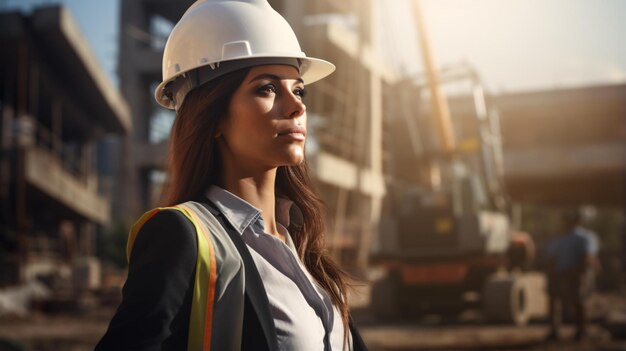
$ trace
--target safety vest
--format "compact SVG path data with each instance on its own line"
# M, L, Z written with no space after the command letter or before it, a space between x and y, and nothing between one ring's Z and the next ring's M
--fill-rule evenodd
M213 321L217 275L216 249L214 245L215 237L206 225L208 219L205 212L199 210L201 205L191 201L171 207L161 207L153 209L143 214L137 222L131 228L127 244L127 257L129 261L131 252L136 237L143 225L153 216L157 213L164 210L175 210L180 212L191 221L196 231L198 248L191 311L189 323L188 344L187 350L210 350L213 327ZM243 311L243 296L242 298L240 310ZM237 335L232 336L236 341Z
M132 226L127 243L127 255L128 261L137 235L144 224L157 213L164 210L175 210L181 212L194 226L197 238L197 257L188 336L188 351L231 350L249 349L258 350L278 350L276 332L263 284L252 258L240 236L225 228L228 226L221 213L211 206L193 201L189 201L175 206L155 208L147 212ZM350 318L350 329L355 351L368 350ZM251 309L251 314L244 320L244 305ZM246 330L245 336L243 330L245 324Z

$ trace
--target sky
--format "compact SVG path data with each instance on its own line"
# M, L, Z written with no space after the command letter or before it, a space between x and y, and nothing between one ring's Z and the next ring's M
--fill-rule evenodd
M439 66L465 61L476 67L488 89L495 93L501 92L618 83L626 83L626 45L621 37L626 33L626 1L622 0L422 0L422 8L435 61ZM18 7L29 8L35 5L61 2L67 5L102 66L113 82L117 84L116 72L119 0L0 0L0 7ZM379 52L390 65L409 73L423 71L415 31L410 0L376 0L379 23Z
M488 88L493 91L527 90L626 82L626 45L623 38L626 33L626 0L422 0L422 12L431 44L431 49L437 65L452 64L463 61L469 62L477 68ZM398 67L402 67L409 72L423 71L414 31L413 14L410 0L379 0L379 15L386 24L381 31L386 38L393 37L397 40L381 40L381 50L395 53L388 59ZM391 3L395 5L395 10L387 7Z

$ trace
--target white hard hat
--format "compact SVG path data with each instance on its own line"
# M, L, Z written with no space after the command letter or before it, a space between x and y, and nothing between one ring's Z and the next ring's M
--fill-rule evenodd
M186 94L192 89L222 75L242 68L265 64L290 64L299 68L301 76L305 83L309 84L325 77L334 71L335 66L324 60L307 57L301 49L293 30L284 18L270 6L267 0L198 0L187 10L171 32L164 48L163 61L163 82L159 84L155 92L155 98L160 105L172 109L180 107Z

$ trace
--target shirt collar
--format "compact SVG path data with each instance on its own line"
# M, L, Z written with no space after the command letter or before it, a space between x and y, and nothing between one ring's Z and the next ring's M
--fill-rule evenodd
M261 211L246 201L224 189L215 185L211 185L205 195L219 210L236 230L241 234L245 231L245 229L257 220L261 218ZM276 197L276 221L287 229L290 225L291 217L290 212L297 209L293 202L288 199ZM300 214L298 210L295 214Z

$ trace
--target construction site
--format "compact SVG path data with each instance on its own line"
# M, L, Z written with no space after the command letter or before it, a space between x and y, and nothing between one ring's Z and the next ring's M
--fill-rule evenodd
M337 66L333 75L306 88L307 127L306 158L326 210L326 248L355 281L350 297L351 312L369 350L626 350L626 81L496 92L486 82L477 62L438 62L425 5L435 0L404 1L413 21L419 68L410 73L382 54L383 41L394 41L379 13L389 2L373 0L269 0L270 5L290 23L306 56L324 58ZM116 85L100 64L70 9L53 1L26 9L0 5L0 344L0 350L92 350L105 331L122 298L121 291L127 274L126 241L131 225L146 211L157 206L167 176L165 170L169 133L176 114L157 105L153 91L161 81L163 50L169 33L194 0L118 0ZM563 232L562 216L575 209L599 243L595 288L587 302L589 337L576 341L573 323L562 327L562 340L545 341L549 330L548 278L541 258L552 240Z

